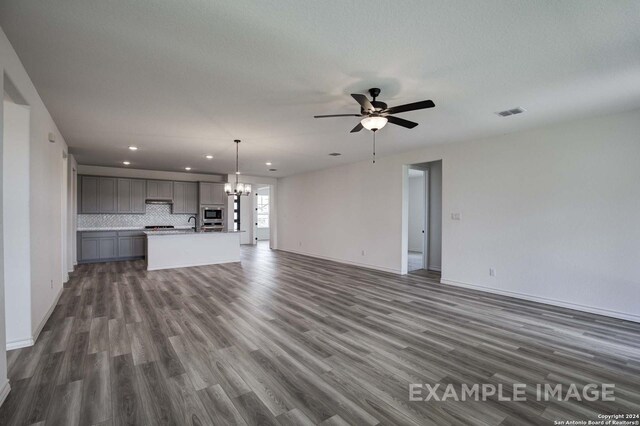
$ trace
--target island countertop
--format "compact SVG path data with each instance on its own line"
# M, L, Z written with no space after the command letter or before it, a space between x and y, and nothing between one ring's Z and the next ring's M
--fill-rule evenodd
M175 229L173 230L145 231L144 234L148 236L156 236L179 235L199 235L222 234L227 234L242 233L246 231L227 230L223 230L209 231L199 230L195 231L192 229Z

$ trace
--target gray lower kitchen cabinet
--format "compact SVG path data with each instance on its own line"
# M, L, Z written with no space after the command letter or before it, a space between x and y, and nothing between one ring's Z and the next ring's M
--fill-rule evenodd
M199 184L200 200L200 204L205 205L222 205L226 204L228 197L224 191L224 183L200 182Z
M108 237L106 238L101 238L98 240L99 258L102 259L112 259L117 257L118 255L116 243L116 237Z
M146 182L143 180L135 179L119 178L117 181L117 213L145 213L145 206L146 192L145 194Z
M79 248L78 253L79 261L86 261L99 260L99 250L98 246L99 238L79 238L78 244Z
M78 232L78 261L82 262L93 261L112 260L117 257L117 232L113 231L98 231L94 232Z
M146 197L150 199L154 199L173 200L173 181L151 180L146 180Z
M135 257L145 257L146 255L146 236L139 236L137 237L132 237L132 256Z
M140 231L80 231L78 234L78 263L90 263L108 261L113 261L137 258L143 258L146 253L146 236Z
M83 213L90 214L99 212L98 207L98 177L88 176L81 176L79 184L80 188L80 202L78 203L79 209L79 213Z
M173 202L172 213L177 214L196 214L198 210L198 187L197 183L191 182L173 182Z
M144 257L145 255L145 251L146 237L134 236L132 237L118 237L118 258L123 259L129 258Z

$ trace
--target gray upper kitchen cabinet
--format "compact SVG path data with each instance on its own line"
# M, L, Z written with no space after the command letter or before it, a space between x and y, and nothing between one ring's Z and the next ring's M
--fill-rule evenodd
M145 201L146 197L144 180L119 178L117 185L117 213L145 213Z
M117 201L117 213L132 213L131 184L131 179L118 179Z
M224 183L199 182L200 198L200 204L205 205L215 205L226 204L227 199L227 195L224 191Z
M146 198L153 199L173 200L173 182L171 181L151 180L147 180L146 185Z
M131 181L131 199L132 213L146 213L146 206L145 202L146 198L146 181L142 180L135 180L135 179Z
M108 178L102 177L98 179L98 212L103 213L113 213L117 212L117 182L116 178Z
M82 214L123 213L145 213L146 187L146 180L134 179L90 176L80 176L79 185L79 193L78 212Z
M98 213L98 182L99 178L90 176L81 176L80 185L80 192L79 213Z
M172 213L177 214L197 214L198 208L198 187L197 183L191 182L173 182L173 206Z

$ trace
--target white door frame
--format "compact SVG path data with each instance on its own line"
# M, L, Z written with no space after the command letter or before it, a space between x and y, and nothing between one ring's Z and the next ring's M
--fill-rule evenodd
M423 228L423 268L421 269L428 270L429 268L429 252L430 248L429 244L430 226L430 209L430 171L428 168L423 170L424 198L424 210L423 221L424 219Z

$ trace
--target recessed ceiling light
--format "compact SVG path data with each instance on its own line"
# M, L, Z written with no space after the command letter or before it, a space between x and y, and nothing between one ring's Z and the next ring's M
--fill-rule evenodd
M123 164L125 165L129 165L132 164L128 161L123 161L122 165Z
M128 149L132 151L134 151L138 150L138 147L134 146L129 146Z
M190 171L191 169L191 167L186 167L184 168L186 171Z
M266 162L265 165L270 166L273 164L270 162Z
M334 156L339 156L342 154L340 153L334 152L327 155L332 156L336 157Z
M213 155L205 155L205 158L208 159L213 159Z

